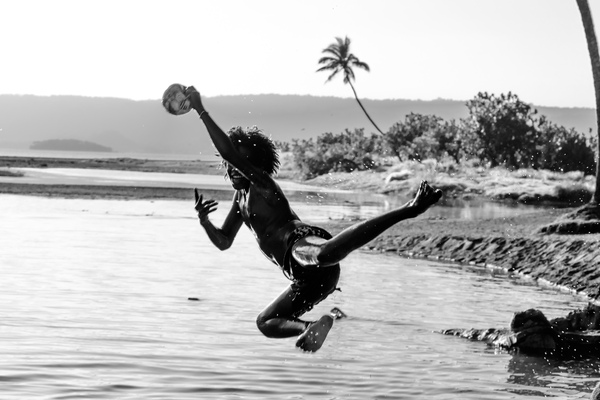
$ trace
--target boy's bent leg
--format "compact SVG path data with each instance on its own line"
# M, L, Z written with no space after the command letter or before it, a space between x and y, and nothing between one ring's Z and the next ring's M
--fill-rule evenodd
M309 324L308 322L302 321L293 317L295 313L294 306L294 299L296 295L291 286L287 288L260 313L256 320L258 329L266 336L272 338L283 338L296 336L300 334L306 329Z
M328 268L322 272L318 273L311 273L309 278L301 282L295 282L287 288L268 306L261 312L257 319L257 326L265 336L275 338L282 338L294 336L298 336L309 328L311 323L303 321L297 318L309 311L317 304L326 298L335 291L339 278L340 268L337 266Z

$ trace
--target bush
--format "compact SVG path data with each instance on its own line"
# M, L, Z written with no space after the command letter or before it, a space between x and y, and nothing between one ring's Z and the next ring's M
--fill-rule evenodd
M485 162L489 162L492 167L503 165L509 168L530 167L536 164L535 156L539 141L539 136L535 126L540 123L540 118L535 116L538 112L523 102L515 95L510 92L506 95L495 96L494 94L480 93L472 100L468 101L467 105L474 128L471 147L474 149L475 155Z
M442 119L436 116L411 113L406 116L404 121L394 124L384 136L385 143L391 152L396 155L399 161L410 160L420 161L424 159L434 157L439 153L438 148L439 141L437 132L440 131L440 123Z
M596 165L595 144L595 140L591 139L587 139L584 135L571 128L570 130L546 121L541 127L540 135L542 144L539 150L540 153L538 167L550 170L556 172L562 172L581 171L585 174L591 175L595 174Z
M378 155L382 153L381 137L374 134L366 136L363 129L357 129L350 131L346 129L345 132L335 135L331 133L325 133L317 137L316 142L312 139L306 140L294 140L291 147L295 163L305 178L310 178L330 172L350 172L357 170L373 169L378 166Z
M567 187L563 186L558 186L556 190L556 195L558 200L560 201L569 203L573 205L582 204L586 203L590 201L592 196L592 192L585 186L581 184L575 184Z
M557 172L582 171L587 174L595 174L595 140L587 138L577 131L553 124L529 105L521 101L518 96L509 92L498 96L486 93L480 93L466 104L470 113L470 128L469 133L463 133L464 145L472 155L487 163L492 167L503 165L510 169L526 168L545 169Z

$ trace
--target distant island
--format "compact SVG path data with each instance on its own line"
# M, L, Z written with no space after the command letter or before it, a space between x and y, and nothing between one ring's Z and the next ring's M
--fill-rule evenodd
M50 140L36 141L31 144L30 149L35 150L48 150L71 151L107 152L112 152L113 150L109 147L103 146L92 142L73 139L52 139Z

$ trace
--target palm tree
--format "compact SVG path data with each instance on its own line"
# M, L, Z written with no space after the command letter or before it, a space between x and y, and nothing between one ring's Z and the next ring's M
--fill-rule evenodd
M367 71L371 71L369 67L366 63L362 62L354 55L350 51L350 40L347 36L343 40L337 36L336 43L330 45L321 52L329 55L321 58L317 63L325 65L316 71L333 71L326 82L332 80L338 73L343 72L344 77L342 82L349 84L359 105L369 120L382 135L383 133L375 123L365 109L358 97L352 82L355 78L353 67L361 68Z
M600 59L595 31L590 8L587 0L576 0L581 15L591 61L596 102L596 108L597 126L599 138L598 143L598 151L599 159L597 159L596 172L596 186L594 194L591 201L591 205L599 206L600 200Z
M593 21L590 8L587 0L576 0L581 15L590 57L594 84L596 103L596 110L597 126L599 138L598 143L598 152L596 160L596 186L592 198L589 203L571 212L559 217L556 221L546 226L541 227L539 231L543 233L569 233L567 234L580 233L584 234L591 233L600 233L600 59Z

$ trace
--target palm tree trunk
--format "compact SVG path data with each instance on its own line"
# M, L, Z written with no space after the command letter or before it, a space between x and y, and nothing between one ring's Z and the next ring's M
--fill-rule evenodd
M369 120L377 130L381 134L383 135L384 134L375 123L370 116L360 101L358 97L355 89L349 79L348 82L354 94L356 100L363 111Z
M594 206L600 204L600 59L597 40L590 8L587 0L576 0L581 15L591 61L596 101L596 110L598 142L596 165L596 187L591 202Z

